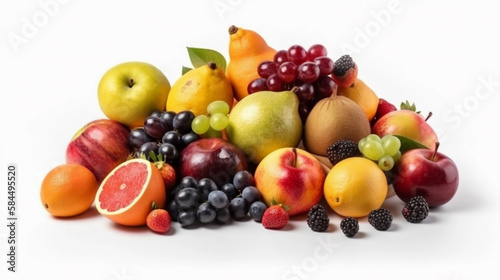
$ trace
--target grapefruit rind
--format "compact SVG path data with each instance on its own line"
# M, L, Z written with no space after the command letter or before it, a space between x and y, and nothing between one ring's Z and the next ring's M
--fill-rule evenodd
M101 184L96 194L95 201L96 208L100 214L119 224L130 226L138 226L145 225L147 216L151 210L151 206L153 202L156 204L157 208L163 208L166 200L166 194L162 177L160 172L150 161L143 159L131 159L121 164L108 174ZM139 194L135 197L131 203L126 206L115 211L109 211L101 207L100 197L104 187L110 178L112 178L117 171L132 163L141 163L146 165L148 175Z

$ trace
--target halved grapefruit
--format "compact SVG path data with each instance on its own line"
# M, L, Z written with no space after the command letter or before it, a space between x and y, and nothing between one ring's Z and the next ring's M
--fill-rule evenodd
M101 184L96 194L95 203L97 209L99 213L117 223L129 226L138 226L146 224L147 216L152 209L153 201L157 208L163 208L166 200L166 193L162 177L160 172L150 161L143 159L131 159L119 165L107 175Z

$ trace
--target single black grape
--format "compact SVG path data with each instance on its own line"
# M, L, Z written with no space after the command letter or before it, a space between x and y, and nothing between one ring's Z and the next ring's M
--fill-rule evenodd
M236 188L237 190L241 191L246 187L255 185L254 177L253 176L249 171L245 170L241 170L236 173L233 178L233 184Z
M193 142L198 140L201 139L199 135L193 132L189 132L181 136L181 143L184 148L186 146Z
M229 223L231 220L231 214L229 208L229 206L227 206L227 207L219 209L216 209L216 221L223 224Z
M186 176L182 178L179 183L180 189L188 188L192 188L196 189L197 187L198 182L197 181L194 177L190 176Z
M181 134L178 132L174 130L173 130L165 133L162 138L162 143L168 143L173 145L178 148L180 148L182 143L181 138Z
M170 111L166 111L161 114L160 119L162 119L167 126L168 130L168 131L173 130L173 120L176 114L175 112Z
M229 199L231 199L237 196L239 193L235 186L231 183L225 183L221 188L222 191L227 195Z
M167 205L167 209L166 209L170 215L172 221L177 221L178 213L179 213L179 209L175 200L171 200Z
M156 117L160 118L163 112L161 111L156 110L154 111L149 115L152 117Z
M191 131L191 123L195 116L191 111L185 110L187 111L182 111L177 114L176 115L173 120L173 128L182 134L183 134L187 133Z
M164 121L157 117L151 116L145 119L143 127L146 134L156 139L161 139L163 135L167 132L168 128Z
M189 210L183 210L179 211L178 215L177 220L181 225L183 227L187 227L191 226L195 224L197 219L197 213L196 209L191 209Z
M151 161L154 159L151 157L151 153L152 153L156 156L158 153L158 144L155 142L147 142L140 146L140 147L137 151L136 155L138 156L136 157L142 157L144 156L147 160Z
M241 220L247 216L248 210L249 207L244 199L240 197L236 197L231 200L230 205L230 211L231 215L234 220Z
M163 161L167 163L172 164L178 159L179 155L179 153L177 149L174 145L168 143L164 143L160 145L158 149L158 153L162 156Z
M257 222L261 222L263 214L267 208L267 205L261 201L256 201L252 203L249 208L249 214L253 220Z
M197 189L191 188L184 188L179 191L175 197L175 201L180 209L182 209L182 210L195 208L199 205L200 199L200 194Z
M210 193L215 190L218 190L218 186L217 185L212 179L208 178L203 178L198 181L197 188L201 196L202 200L207 200Z
M207 224L205 223L210 223L214 221L216 217L216 210L209 202L205 202L201 204L200 204L198 208L197 209L197 219L202 223Z
M248 186L244 188L242 192L242 197L247 203L249 205L256 201L260 199L261 195L259 190L254 186Z
M229 203L229 199L228 197L223 191L219 190L215 190L211 192L210 192L208 196L208 201L217 209L225 208Z
M143 128L134 128L130 133L128 138L128 142L129 148L135 150L135 149L139 149L144 143L150 142L154 142L156 140L150 136L145 132Z

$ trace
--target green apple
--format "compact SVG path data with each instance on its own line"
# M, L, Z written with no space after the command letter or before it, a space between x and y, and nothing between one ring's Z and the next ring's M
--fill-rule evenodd
M126 125L131 128L142 126L146 118L155 110L164 111L166 102L170 88L170 83L164 74L157 68L150 64L142 62L126 62L117 65L108 70L102 77L98 86L98 99L100 107L104 114L110 119Z

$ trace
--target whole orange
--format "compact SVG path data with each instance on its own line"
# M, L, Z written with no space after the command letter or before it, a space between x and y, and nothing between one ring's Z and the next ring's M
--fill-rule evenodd
M63 164L52 169L45 177L42 183L40 193L41 200L44 207L48 212L54 216L61 217L68 217L77 215L82 213L90 208L94 200L98 188L98 184L95 177L91 171L82 165L74 164Z

